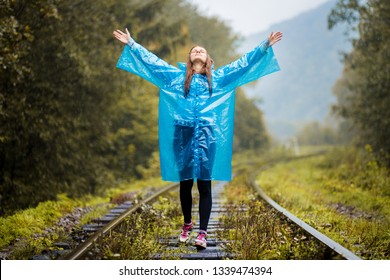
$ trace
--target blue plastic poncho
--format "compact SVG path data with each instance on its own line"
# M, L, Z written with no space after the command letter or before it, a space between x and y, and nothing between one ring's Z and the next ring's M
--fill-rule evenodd
M177 181L191 179L231 181L231 171L232 149L234 122L235 88L255 80L280 69L272 49L269 45L268 40L264 41L260 45L237 60L212 72L212 94L210 95L206 76L199 74L195 74L192 79L188 96L184 98L185 64L181 64L177 67L171 65L162 60L139 44L132 40L126 45L116 67L135 74L147 80L160 88L159 110L159 132L160 162L162 179L168 181Z

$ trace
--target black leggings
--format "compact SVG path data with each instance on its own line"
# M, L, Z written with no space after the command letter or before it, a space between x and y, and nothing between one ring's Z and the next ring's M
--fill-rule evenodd
M211 180L199 180L198 178L197 183L199 194L199 208L200 224L199 229L202 230L207 231L207 228L210 216L212 205L211 184ZM193 179L189 179L191 180L180 181L180 197L181 205L185 223L191 223L192 198L192 194L191 192L193 184Z

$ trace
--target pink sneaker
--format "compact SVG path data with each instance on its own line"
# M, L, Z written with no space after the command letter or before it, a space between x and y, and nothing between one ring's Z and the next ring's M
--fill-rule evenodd
M199 249L206 249L207 247L207 241L206 236L207 238L207 232L202 230L200 230L196 239L195 240L195 246Z
M179 239L179 241L185 243L189 240L191 232L192 232L194 226L192 222L189 224L183 224L182 230Z

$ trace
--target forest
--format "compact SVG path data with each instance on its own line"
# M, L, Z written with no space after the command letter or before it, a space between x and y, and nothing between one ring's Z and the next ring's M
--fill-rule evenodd
M171 64L186 60L186 53L195 42L208 48L217 68L237 58L235 51L237 35L218 18L201 15L196 7L182 0L104 0L100 1L70 0L15 1L1 0L0 5L0 105L0 193L1 215L10 214L17 210L35 206L40 202L56 198L61 193L75 198L88 194L98 194L119 183L154 175L150 170L158 171L157 107L158 103L158 90L153 85L114 67L124 47L112 37L112 30L128 28L134 39ZM264 125L262 112L238 90L236 101L234 151L249 149L266 149L271 141Z

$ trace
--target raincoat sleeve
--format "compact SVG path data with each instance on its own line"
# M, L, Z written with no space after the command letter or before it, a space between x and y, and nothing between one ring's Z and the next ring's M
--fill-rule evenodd
M135 40L130 39L126 45L118 61L116 66L121 69L135 74L161 88L168 84L179 75L182 71L166 62L158 57L154 54L139 44L134 41Z
M265 40L255 48L238 59L225 66L221 67L214 72L215 79L219 86L228 89L233 89L255 80L266 75L280 70L280 68L271 46L269 46L269 41Z

